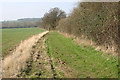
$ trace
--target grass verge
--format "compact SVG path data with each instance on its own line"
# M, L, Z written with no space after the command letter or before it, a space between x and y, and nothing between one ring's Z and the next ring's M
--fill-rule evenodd
M38 28L20 28L18 29L2 29L2 56L4 56L8 54L6 51L11 47L15 46L17 44L22 40L24 40L31 36L35 34L41 33L42 32L46 30L42 30Z
M46 39L47 38L48 51L47 51L49 56L54 58L54 66L57 66L58 65L57 60L60 59L62 59L60 60L66 63L66 65L67 65L76 71L77 77L82 78L88 78L86 77L95 78L118 78L118 61L117 57L114 57L110 55L106 54L102 53L104 52L98 51L97 51L93 48L89 46L79 45L74 42L73 41L71 38L66 38L58 33L59 32L51 32L47 35Z

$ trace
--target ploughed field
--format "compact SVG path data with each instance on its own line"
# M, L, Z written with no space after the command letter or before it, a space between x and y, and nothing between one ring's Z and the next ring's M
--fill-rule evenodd
M45 30L41 30L38 28L17 28L13 29L2 29L2 56L8 55L7 54L7 52L5 51L7 51L12 47L19 43L20 43L20 41L24 40L33 35L43 32Z

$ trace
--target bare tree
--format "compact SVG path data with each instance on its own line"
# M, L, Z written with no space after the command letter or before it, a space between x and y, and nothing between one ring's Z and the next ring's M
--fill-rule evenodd
M53 8L51 9L50 9L48 13L45 13L44 17L42 19L42 23L43 25L41 26L45 26L43 27L49 29L47 30L54 29L55 29L58 24L58 21L63 18L66 18L66 13L58 8Z

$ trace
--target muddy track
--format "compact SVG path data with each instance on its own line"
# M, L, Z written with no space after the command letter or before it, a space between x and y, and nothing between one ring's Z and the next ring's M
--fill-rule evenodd
M56 59L55 59L51 56L49 56L48 49L47 40L47 36L44 35L48 33L49 32L46 32L42 33L38 35L36 35L27 40L26 40L17 47L15 52L10 56L6 58L5 59L3 62L3 78L7 78L11 77L18 78L16 77L23 78L59 78L57 77L64 78L76 78L77 76L75 71L68 66L67 66L65 62L61 61L61 60L60 58ZM54 63L56 60L58 65L56 65Z
M25 69L20 71L22 72L16 76L19 76L17 77L23 78L27 78L25 77L29 78L33 78L31 77L38 78L47 78L45 77L50 78L56 78L57 75L54 67L53 62L49 56L48 55L46 51L47 51L47 47L46 49L47 46L45 44L45 38L43 37L41 38L37 41L35 45L32 46L31 53L31 58L25 63L27 64Z
M51 67L51 69L53 73L53 78L56 78L57 75L52 61L51 59L49 60Z
M30 58L31 54L30 53L33 45L43 36L49 32L47 31L42 33L41 33L37 35L35 35L31 37L26 40L25 40L22 42L20 44L17 48L16 46L16 49L11 55L7 57L3 60L2 61L2 77L5 78L16 77L16 75L22 70L20 69L24 69L26 65L26 61Z
M63 78L61 77L68 77L66 78L72 77L76 77L74 70L65 65L59 58L58 60L58 64L60 65L55 66L54 63L55 58L54 60L53 57L49 56L49 53L47 53L48 49L48 45L46 44L47 42L46 36L41 38L32 46L31 52L31 56L26 63L26 68L20 71L22 72L18 74L17 77L24 78L54 78L54 79L59 77ZM64 74L61 76L60 72Z

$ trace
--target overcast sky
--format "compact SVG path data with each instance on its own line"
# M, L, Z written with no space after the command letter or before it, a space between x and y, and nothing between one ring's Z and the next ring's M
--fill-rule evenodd
M63 10L68 14L72 11L74 7L76 7L78 0L0 0L0 21L7 20L15 20L21 18L38 18L43 17L44 13L48 11L49 11L50 8L58 7Z
M75 6L76 8L77 3L82 1L91 2L109 2L120 1L120 0L0 0L0 21L7 20L15 20L21 18L37 18L44 17L42 16L46 13L45 12L49 11L50 8L58 7L63 10L67 13L69 14L73 9Z

